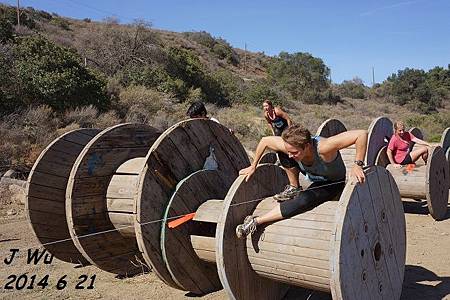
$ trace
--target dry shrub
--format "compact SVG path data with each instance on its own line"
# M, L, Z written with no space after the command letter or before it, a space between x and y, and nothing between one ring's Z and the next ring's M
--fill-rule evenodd
M95 127L100 129L104 129L111 126L121 123L121 120L116 113L117 112L111 111L109 111L100 115L99 115L95 123Z
M58 137L66 133L80 128L80 125L76 123L72 123L62 128L58 128L56 131L56 134Z
M38 107L31 107L23 111L12 114L4 117L3 121L0 125L0 140L2 140L0 147L0 167L5 168L18 168L25 169L30 168L40 151L55 137L55 131L58 121L54 119L53 110L47 106L40 106Z
M125 120L128 122L147 123L152 119L157 111L163 108L164 104L168 99L166 95L154 90L146 88L145 86L131 86L121 91L118 103L120 114L125 116Z
M233 107L221 109L214 115L223 125L233 130L240 141L249 149L254 149L261 138L261 137L271 134L262 115L262 110L251 106L237 105Z
M66 111L63 118L63 123L68 125L73 123L77 124L82 128L92 128L97 120L98 110L94 106L90 105L88 106L80 107Z

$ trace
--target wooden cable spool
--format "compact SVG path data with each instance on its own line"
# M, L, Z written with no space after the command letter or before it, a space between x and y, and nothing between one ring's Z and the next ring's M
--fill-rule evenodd
M450 127L449 127L445 129L441 137L440 141L440 145L445 153L447 153L449 148L450 148Z
M290 286L294 286L323 291L331 293L334 299L355 299L376 298L399 299L401 293L405 263L406 245L405 220L398 190L390 173L380 167L371 167L367 174L366 184L347 183L339 201L331 201L324 203L313 209L290 218L261 227L245 241L236 239L235 230L247 214L260 215L271 209L276 203L271 196L288 182L284 171L278 166L268 164L259 166L254 174L247 183L242 176L238 177L229 190L224 200L216 199L206 200L197 210L193 223L208 224L212 229L217 226L215 236L195 233L190 234L192 246L199 259L205 262L216 262L220 280L230 299L282 299ZM212 181L206 186L215 186ZM187 187L193 183L186 182Z
M166 230L166 221L181 215L194 212L200 203L196 197L182 197L175 201L174 195L180 182L192 182L187 177L201 178L203 173L199 171L204 169L205 162L213 150L217 167L217 176L211 175L206 178L221 178L217 186L210 191L201 185L195 187L196 194L199 198L203 195L214 192L220 193L226 191L238 175L239 170L251 164L243 147L236 137L230 133L227 128L213 121L196 119L184 121L176 124L164 132L155 142L150 149L145 159L145 166L140 176L136 205L137 211L135 227L137 235L138 246L146 261L151 265L153 270L161 280L171 286L179 289L188 290L187 285L194 286L197 294L219 289L218 280L212 276L211 266L197 266L189 260L193 259L191 250L184 240L170 234L177 234L177 229L166 231L162 235L162 228ZM176 276L184 270L178 269L178 265L170 263L173 258L178 258L191 265L195 272L184 273L185 278L199 273L200 279L187 278L184 282ZM163 219L163 223L151 221ZM187 255L180 257L179 252ZM165 241L160 241L163 236ZM195 228L191 230L202 230Z
M57 258L66 262L79 263L86 263L86 261L70 239L70 234L66 219L65 194L67 184L72 167L76 159L86 145L101 130L97 129L77 129L64 134L56 139L43 150L34 165L28 177L26 191L26 208L27 214L32 230L41 244L44 244L45 249ZM61 240L67 240L60 243L54 243Z
M142 271L141 261L143 260L136 244L136 239L115 229L124 224L123 217L119 223L112 215L134 216L134 202L127 206L120 206L123 210L115 209L114 196L107 197L108 188L112 194L110 183L118 183L116 176L122 176L122 185L126 186L133 180L126 177L134 176L142 166L133 166L131 171L126 171L128 164L122 165L135 158L145 157L151 145L159 135L158 131L150 126L138 124L122 124L105 129L95 136L83 149L74 164L71 172L66 191L66 201L67 221L72 239L79 252L91 263L103 270L120 275L131 275ZM125 172L119 175L117 171L121 165ZM126 198L121 200L126 202Z
M449 176L449 167L444 152L440 146L432 148L429 154L427 165L417 166L408 171L405 167L400 168L396 168L391 165L387 165L387 170L392 173L400 191L402 197L417 199L426 199L428 208L431 215L434 219L439 220L443 219L447 212L447 206L448 202L450 181Z
M373 120L370 125L368 131L368 137L365 161L367 165L374 165L380 149L388 143L388 139L393 135L393 126L391 121L385 117L380 117ZM339 121L335 119L328 119L317 129L316 136L330 137L331 136L336 135L347 130L345 126ZM356 150L355 145L339 151L347 169L353 167Z
M278 158L277 153L273 152L266 152L261 158L258 163L259 164L264 164L268 163L275 164L277 162Z

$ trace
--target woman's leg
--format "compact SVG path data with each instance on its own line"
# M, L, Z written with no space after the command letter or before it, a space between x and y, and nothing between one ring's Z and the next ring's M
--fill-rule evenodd
M272 222L291 217L311 209L326 201L332 200L341 193L345 186L345 182L317 182L310 185L306 190L301 192L294 198L288 201L277 203L275 207L268 212L261 216L247 216L244 221L244 223L237 226L236 229L236 234L238 238L244 238L255 231L257 226L265 223Z
M410 152L410 155L413 163L417 161L421 156L425 162L426 163L427 163L428 155L428 148L424 146L421 146L416 149Z

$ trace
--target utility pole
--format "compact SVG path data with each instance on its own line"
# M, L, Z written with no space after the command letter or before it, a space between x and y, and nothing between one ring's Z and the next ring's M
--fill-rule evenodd
M372 88L374 85L374 68L372 65Z
M246 71L246 67L247 55L247 45L245 42L245 46L244 61L244 71Z
M17 0L17 25L20 26L20 5L19 0Z

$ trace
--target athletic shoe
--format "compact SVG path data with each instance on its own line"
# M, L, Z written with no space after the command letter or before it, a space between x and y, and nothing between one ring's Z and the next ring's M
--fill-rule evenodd
M249 234L253 234L256 230L257 225L256 221L256 217L249 215L251 216L247 216L244 220L244 223L237 226L236 229L236 236L240 239L247 237Z
M280 202L292 199L298 195L302 190L301 186L300 188L299 186L298 188L291 185L286 185L285 189L281 192L273 196L273 197L275 200Z

